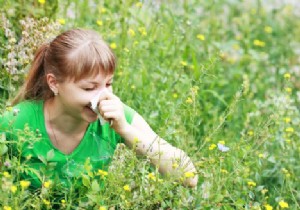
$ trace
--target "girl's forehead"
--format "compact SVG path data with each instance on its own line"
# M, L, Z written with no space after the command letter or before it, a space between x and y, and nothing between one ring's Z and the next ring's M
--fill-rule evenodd
M113 79L113 74L96 74L98 75L87 76L82 78L75 82L76 83L98 83Z

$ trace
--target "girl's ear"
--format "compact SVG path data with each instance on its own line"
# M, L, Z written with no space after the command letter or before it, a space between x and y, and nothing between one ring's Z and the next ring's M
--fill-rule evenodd
M58 83L56 78L54 74L50 73L46 75L47 84L54 94L55 95L59 94L58 93Z

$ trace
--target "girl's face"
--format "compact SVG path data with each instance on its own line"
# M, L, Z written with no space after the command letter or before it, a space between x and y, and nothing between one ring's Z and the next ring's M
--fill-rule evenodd
M89 123L97 120L97 114L92 111L90 107L90 103L91 99L97 95L101 91L105 88L112 92L113 75L98 74L97 76L86 77L80 80L75 82L70 80L58 84L58 94L57 96L61 103L64 112L69 115L79 120L83 120Z

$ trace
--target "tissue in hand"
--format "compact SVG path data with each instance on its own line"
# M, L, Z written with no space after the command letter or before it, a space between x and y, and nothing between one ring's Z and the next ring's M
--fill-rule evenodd
M107 121L103 119L103 118L99 112L98 107L98 100L100 95L102 91L100 91L90 102L90 108L97 114L101 124L102 125L107 122Z

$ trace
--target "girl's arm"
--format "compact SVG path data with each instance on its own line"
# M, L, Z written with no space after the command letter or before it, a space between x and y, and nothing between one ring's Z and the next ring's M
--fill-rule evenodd
M155 133L144 119L137 113L136 113L131 124L126 124L128 125L118 132L125 140L125 144L131 148L135 145L137 154L144 155L149 157L152 164L158 167L160 173L165 174L170 174L181 173L182 178L186 172L191 172L189 178L184 179L184 185L191 187L196 187L198 180L198 175L196 174L196 170L193 164L187 154L181 150L171 145L163 139L162 139Z

